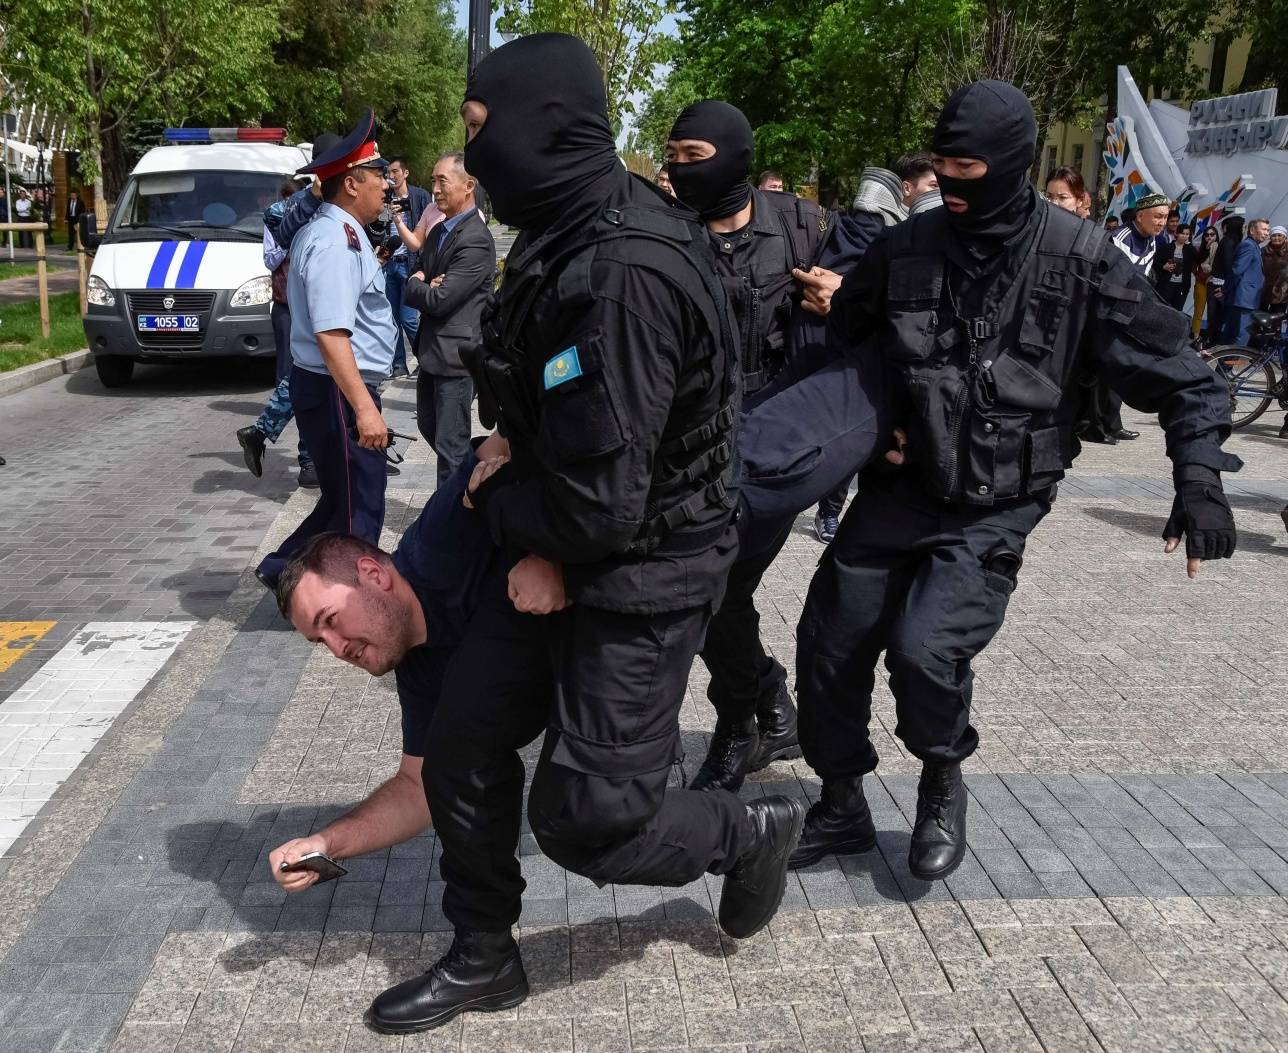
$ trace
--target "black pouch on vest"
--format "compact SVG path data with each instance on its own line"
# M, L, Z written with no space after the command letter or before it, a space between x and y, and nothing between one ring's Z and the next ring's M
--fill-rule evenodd
M580 337L570 347L551 357L543 368L541 399L541 432L557 460L570 463L614 452L627 444L627 433L617 394L612 379L604 368L602 330L597 329Z

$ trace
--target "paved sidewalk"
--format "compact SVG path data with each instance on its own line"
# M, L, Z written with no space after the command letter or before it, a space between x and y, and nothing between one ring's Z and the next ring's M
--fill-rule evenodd
M288 899L271 880L265 855L281 841L317 828L395 770L401 738L392 678L375 681L289 632L246 570L216 616L197 629L0 866L0 1050L653 1050L1270 1050L1288 1048L1288 880L1288 542L1277 512L1288 498L1288 474L1276 417L1229 444L1249 465L1229 486L1243 533L1240 555L1187 582L1180 557L1163 558L1158 535L1170 504L1169 474L1156 426L1137 443L1089 448L1031 543L1008 624L978 666L975 718L982 744L969 766L971 854L946 884L912 879L905 860L918 769L895 740L892 702L882 683L875 706L882 767L867 787L880 834L878 850L800 871L772 928L745 943L722 938L712 917L717 881L671 890L594 886L545 860L528 834L521 845L528 887L520 936L534 996L513 1012L469 1016L439 1031L402 1040L368 1032L361 1011L380 989L425 969L448 943L432 835L349 863L350 876ZM804 517L762 589L766 640L791 668L795 622L819 548ZM425 502L433 473L419 442L390 490L390 538ZM702 757L711 718L699 667L681 718L691 771ZM746 794L819 792L807 766L780 763L748 784ZM402 382L386 393L392 426L412 435L413 387ZM265 551L312 503L296 494L258 545Z

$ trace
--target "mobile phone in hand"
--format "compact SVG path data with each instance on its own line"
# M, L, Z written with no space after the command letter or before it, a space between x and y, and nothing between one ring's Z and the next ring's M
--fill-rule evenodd
M294 872L304 870L311 870L319 875L319 883L345 876L349 872L334 860L320 852L314 852L305 855L294 862L289 863L284 861L279 865L279 869L284 872Z

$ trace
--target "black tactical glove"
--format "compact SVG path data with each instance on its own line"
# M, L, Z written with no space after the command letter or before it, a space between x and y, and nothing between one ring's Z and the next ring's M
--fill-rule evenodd
M1237 537L1232 511L1224 494L1218 472L1205 466L1188 464L1175 467L1173 475L1176 494L1172 511L1163 531L1163 539L1185 537L1187 557L1205 560L1230 557L1235 550Z

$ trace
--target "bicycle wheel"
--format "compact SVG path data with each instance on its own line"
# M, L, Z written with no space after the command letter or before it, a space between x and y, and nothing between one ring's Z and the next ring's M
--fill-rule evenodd
M1274 373L1263 354L1251 349L1234 346L1224 346L1211 349L1210 362L1215 371L1225 379L1230 388L1232 425L1237 429L1247 426L1261 416L1270 405L1275 387Z

